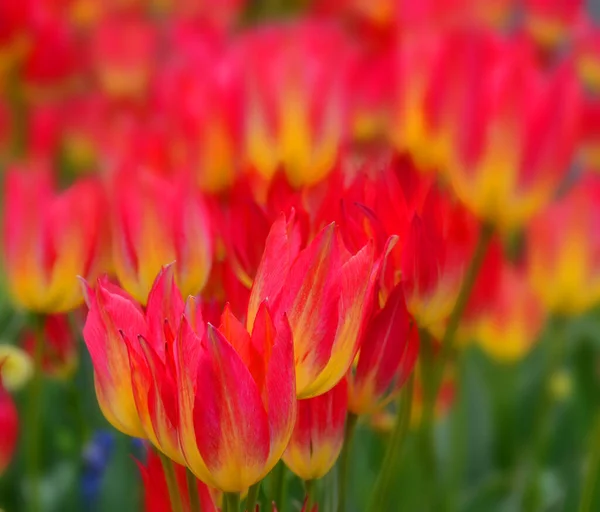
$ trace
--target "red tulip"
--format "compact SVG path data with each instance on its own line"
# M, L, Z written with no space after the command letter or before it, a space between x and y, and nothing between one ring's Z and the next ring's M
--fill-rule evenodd
M44 313L57 313L69 311L77 306L83 300L76 276L92 279L107 268L108 234L105 229L106 205L102 187L94 180L80 180L62 193L53 192L51 176L46 170L32 169L12 169L7 175L5 185L5 200L4 253L10 291L16 303L23 308Z
M299 235L293 221L287 222L283 215L274 223L267 239L265 251L252 289L248 310L248 327L253 328L260 302L267 300L275 313L276 323L286 314L293 334L298 398L309 398L324 393L337 384L349 368L359 348L359 343L364 326L372 307L375 281L377 277L380 264L375 258L373 243L369 243L353 255L345 247L338 227L333 223L323 229L305 249L299 251Z
M384 307L372 317L364 333L356 369L349 374L349 410L356 415L370 414L378 411L394 398L412 372L418 355L419 347L418 328L407 311L402 286L397 285L388 298Z
M2 380L0 375L0 431L3 433L0 436L0 476L2 475L11 461L15 450L19 431L19 421L16 407L11 397L2 385ZM0 360L0 371L3 363Z
M348 389L345 377L333 388L327 392L317 397L299 401L296 422L292 436L283 457L284 462L291 471L305 481L319 479L326 475L334 465L341 451L344 441L344 434L348 397Z
M210 273L213 245L208 214L201 197L188 187L185 181L174 182L146 173L132 174L122 171L115 177L112 190L114 195L113 214L113 232L114 238L113 255L116 274L123 287L141 303L145 303L155 277L162 267L175 261L175 278L184 296L200 293Z

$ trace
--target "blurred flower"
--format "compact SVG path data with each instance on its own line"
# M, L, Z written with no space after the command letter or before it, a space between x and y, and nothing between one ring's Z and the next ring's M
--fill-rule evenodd
M102 487L103 479L113 451L114 445L114 434L104 431L96 431L84 448L83 457L83 469L81 477L81 490L85 503L91 506L98 501Z
M163 467L159 458L153 450L148 450L148 454L147 461L145 465L138 463L138 465L142 478L144 489L144 508L145 512L170 512L172 511L169 493ZM175 463L175 470L176 480L183 508L183 512L193 512L191 507L188 490L188 484L186 480L186 468ZM200 510L203 512L217 512L216 499L216 491L210 490L201 480L196 480L200 502Z
M267 300L274 311L277 323L284 315L288 318L293 333L296 370L296 385L299 398L310 398L326 392L337 384L350 367L359 348L362 332L373 305L375 280L381 263L375 259L373 243L369 243L353 255L345 248L339 228L333 223L323 229L304 250L299 250L299 233L292 217L288 223L282 214L273 225L267 238L265 250L252 290L248 310L248 327L253 328L260 302Z
M460 58L452 60L448 76L443 80L448 92L444 95L446 132L450 134L452 142L446 171L456 194L476 215L504 230L520 227L549 202L570 165L578 138L578 125L580 113L580 91L571 66L563 65L547 76L537 70L531 48L519 41L501 41L489 36L475 33L465 35L456 49ZM462 121L455 123L456 115Z
M4 372L1 354L0 356L0 432L3 432L0 436L0 477L2 475L11 461L17 442L19 431L19 421L17 409L11 397L4 387L2 376Z
M420 213L414 214L405 246L395 250L402 250L401 273L408 310L414 317L419 327L430 330L435 334L439 335L457 300L465 269L469 262L474 245L476 225L459 204L455 204L433 187L426 197Z
M292 25L267 26L252 32L241 41L244 46L243 56L247 65L245 80L248 106L246 133L247 157L262 175L270 179L281 165L294 187L318 182L332 169L339 150L347 135L350 67L351 60L348 41L333 25L304 22Z
M544 306L549 312L568 315L577 315L600 303L600 178L594 175L586 175L564 195L534 219L528 230L529 249L528 260L528 271L532 287Z
M472 332L473 337L490 356L502 362L512 362L525 356L537 340L541 332L545 320L542 308L537 297L533 294L524 269L505 263L502 268L502 275L499 289L495 298L491 300L491 308L476 321Z
M579 24L575 32L575 56L579 75L585 85L596 92L600 92L600 29L596 23L591 19L584 18Z
M396 395L411 373L416 362L419 349L419 339L417 326L407 311L401 283L392 291L384 307L372 317L364 333L355 371L349 373L349 399L348 410L357 415L370 414L379 410Z
M456 385L454 368L444 374L435 402L434 409L435 419L442 419L449 411L454 401L456 393ZM421 378L416 378L415 382L410 421L411 427L416 428L421 424L424 407L424 392ZM439 344L434 348L439 349Z
M71 376L76 370L78 359L76 340L70 326L68 319L65 315L49 315L43 318L43 343L42 366L44 372L48 375L61 379L65 379ZM26 331L22 338L22 347L33 357L35 341L35 333L31 331Z
M115 16L105 18L93 32L93 39L91 47L91 57L93 66L100 84L104 91L111 96L138 99L147 92L155 63L154 57L157 41L156 27L145 20L134 16Z
M121 284L138 301L144 305L156 275L162 266L175 262L175 274L178 285L183 295L196 294L201 291L207 280L211 266L213 244L208 213L201 197L182 180L169 180L147 173L128 170L118 172L113 181L113 257L116 274Z
M218 330L210 324L205 328L197 312L195 321L189 312L182 324L175 346L181 447L186 463L196 476L209 485L225 492L242 492L265 476L280 459L290 439L296 416L296 398L292 337L285 318L275 326L266 302L262 302L254 321L251 335L226 307ZM195 310L194 301L189 300L188 311ZM196 325L196 334L190 324Z
M548 47L553 47L559 45L570 34L570 30L578 18L582 10L583 4L582 0L527 0L524 2L525 10L525 27L531 35L541 46Z
M582 111L581 130L580 157L584 167L596 172L600 171L600 100L595 98L587 98Z
M34 370L33 366L33 362L27 353L21 349L15 346L6 344L0 344L0 362L1 370L0 375L2 379L3 386L9 391L16 391L24 387L29 381L33 375Z
M336 386L327 392L317 397L299 401L296 422L292 436L283 457L284 462L293 473L305 481L319 479L326 475L334 465L343 446L348 397L347 381L344 377Z
M53 191L50 174L46 170L13 168L7 173L5 185L4 222L4 255L10 291L16 304L28 310L43 313L59 313L73 310L82 300L81 291L76 279L78 275L90 279L106 268L108 234L105 229L106 202L101 184L94 180L80 180L60 194Z

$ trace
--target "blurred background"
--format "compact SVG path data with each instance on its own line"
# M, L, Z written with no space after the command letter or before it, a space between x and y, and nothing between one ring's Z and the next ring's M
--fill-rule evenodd
M492 310L482 321L461 324L455 357L445 375L435 409L433 460L422 453L418 384L410 431L389 510L574 511L581 507L585 477L596 468L600 442L600 117L600 1L556 0L217 0L0 0L0 169L3 181L4 266L0 278L0 358L7 395L0 409L0 423L18 411L19 425L0 427L0 509L9 512L26 510L31 483L26 475L27 458L38 457L43 512L144 510L144 490L135 460L145 460L145 445L110 428L96 402L91 361L80 336L86 312L78 284L70 294L58 280L44 278L63 258L62 246L76 256L68 278L79 274L91 280L106 272L127 283L128 267L137 257L127 241L136 228L133 211L158 232L179 196L171 188L183 184L201 194L212 224L192 233L202 239L212 265L188 291L243 309L270 222L296 192L308 195L335 176L379 175L379 166L412 176L431 176L450 187L475 218L498 228L507 261L495 289L482 293ZM394 412L392 406L360 420L352 448L348 508L364 511L384 454ZM473 180L481 170L473 161L505 157L519 151L529 156L519 177ZM127 291L144 298L157 270L150 264ZM39 406L28 410L33 361L36 357L44 371L36 386ZM291 500L288 510L300 510L303 493L300 481L288 473ZM147 242L145 257L160 266L176 259ZM500 118L496 144L487 154L480 136ZM123 236L106 252L101 247L116 221ZM542 182L531 203L522 204L520 190L526 190ZM591 492L587 510L600 510L600 492ZM241 242L231 243L232 232L251 248L231 259ZM318 485L324 497L336 477L332 473ZM37 353L34 331L44 332L45 346ZM258 214L244 202L248 196L260 206ZM165 207L146 211L145 200ZM428 497L432 488L443 490L438 498ZM509 189L520 183L516 200ZM491 174L505 176L500 165ZM335 509L325 500L324 512Z

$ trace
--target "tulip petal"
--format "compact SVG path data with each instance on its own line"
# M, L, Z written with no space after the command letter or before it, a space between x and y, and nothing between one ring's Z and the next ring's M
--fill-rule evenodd
M208 325L207 351L202 353L199 363L197 389L202 389L202 394L197 394L194 406L194 423L198 449L218 487L226 492L242 492L261 478L269 455L269 427L266 412L262 403L259 391L250 373L234 349L217 329Z

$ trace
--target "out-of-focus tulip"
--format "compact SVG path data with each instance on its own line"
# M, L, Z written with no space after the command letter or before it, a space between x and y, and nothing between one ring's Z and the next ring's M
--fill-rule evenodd
M145 512L172 512L171 502L163 467L159 458L153 451L149 449L146 464L138 463L144 488L144 508ZM183 508L183 512L192 512L192 507L190 501L185 467L176 464L175 469L176 481ZM198 495L200 500L200 510L203 512L219 512L215 503L216 492L211 490L201 481L197 480Z
M33 375L34 370L32 361L28 354L18 347L6 344L0 344L0 365L2 368L1 374L3 386L9 391L15 391L20 389L30 380Z
M307 22L303 24L266 27L252 33L243 42L248 69L245 79L248 93L248 105L246 135L247 155L249 160L263 176L270 179L281 165L293 186L317 183L332 169L339 150L347 135L350 58L348 41L332 25Z
M305 481L319 479L326 475L336 462L344 442L344 433L348 399L348 387L345 377L333 388L327 392L317 397L299 401L296 422L290 442L283 456L284 462L291 471Z
M533 289L547 310L554 313L572 315L582 313L600 302L600 177L593 175L589 175L580 180L566 195L551 205L532 222L528 231L529 253L529 275Z
M586 100L582 113L581 128L580 158L584 167L596 172L600 170L600 100L591 98Z
M420 327L439 334L456 303L464 272L471 256L476 225L460 205L453 204L436 189L432 189L426 199L420 214L414 215L405 245L402 249L401 271L407 306Z
M233 184L243 161L243 123L245 111L239 56L228 48L222 48L209 38L200 40L196 37L188 41L175 40L172 44L176 47L181 60L180 64L162 73L154 86L172 130L170 143L173 151L184 166L192 170L195 178L202 190L212 193L220 192Z
M465 34L457 49L458 58L450 63L449 77L444 82L449 92L444 96L445 126L442 131L449 133L452 141L446 170L456 194L476 215L505 231L521 226L549 202L571 162L579 135L578 126L580 115L580 90L572 67L565 65L548 75L543 75L536 67L530 47L519 41L501 41L484 34Z
M15 303L26 309L42 313L60 313L73 309L83 300L76 276L93 279L107 266L108 234L105 229L106 199L100 183L94 180L80 180L63 192L57 193L53 190L50 173L34 169L12 169L7 175L5 184L4 223L4 255L10 291Z
M44 372L49 375L58 378L69 378L77 368L77 351L76 340L69 324L68 318L64 315L49 315L43 319L43 344L42 367ZM29 331L24 334L22 344L25 350L31 355L33 355L35 343L34 339L35 334Z
M437 397L435 401L434 410L435 419L441 419L448 413L454 401L456 393L456 385L454 371L445 372ZM423 385L419 377L415 381L410 419L410 424L414 429L419 427L423 418L424 402L424 392Z
M288 223L282 214L272 227L267 239L265 250L252 290L248 310L248 327L252 328L261 302L267 299L275 313L277 321L287 315L293 334L298 398L310 398L321 394L332 388L345 375L358 351L363 329L372 308L375 281L381 264L375 258L373 243L369 243L353 255L345 247L338 227L333 223L323 229L304 250L299 251L299 235L292 219Z
M210 271L212 258L212 238L208 213L201 197L182 180L178 182L146 173L128 173L124 170L115 177L113 185L113 260L116 274L122 286L139 302L144 305L155 277L163 266L176 261L175 274L178 286L184 296L197 294L203 289Z
M579 75L582 80L588 87L597 92L600 91L600 28L591 20L586 19L577 27L575 41L575 54Z
M172 265L159 272L149 296L145 312L126 293L103 278L99 279L95 290L86 289L86 299L90 308L83 333L93 363L97 398L104 416L117 429L131 436L146 438L173 460L182 463L177 432L178 418L174 374L173 344L178 331L184 308L183 299L175 285Z
M490 356L500 361L511 362L520 359L526 354L536 341L541 331L544 319L544 315L539 301L532 291L526 275L523 269L514 267L506 263L503 267L501 282L496 296L491 302L491 308L474 324L473 337Z
M123 16L125 17L108 17L93 31L92 54L92 62L99 81L105 92L114 97L138 98L147 92L155 63L153 59L156 50L157 36L154 26L140 18Z
M379 410L396 395L409 376L413 369L418 355L419 341L417 326L408 313L401 283L392 292L382 310L372 317L364 333L356 369L349 376L349 399L348 410L357 415L370 414Z
M281 458L293 431L297 408L292 337L286 320L274 324L266 302L262 302L253 323L252 335L226 308L218 330L210 324L205 328L197 312L195 320L189 311L183 322L175 345L179 415L179 434L182 452L188 467L203 481L212 487L228 492L242 492L265 476ZM191 299L188 303L188 311L196 309Z
M573 25L577 20L582 10L583 4L582 0L525 0L525 27L534 39L543 47L552 47L556 46L564 40L568 35Z
M0 436L0 477L11 461L16 446L19 430L19 421L16 407L10 395L3 386L2 381L3 363L0 355L0 431L3 433Z

